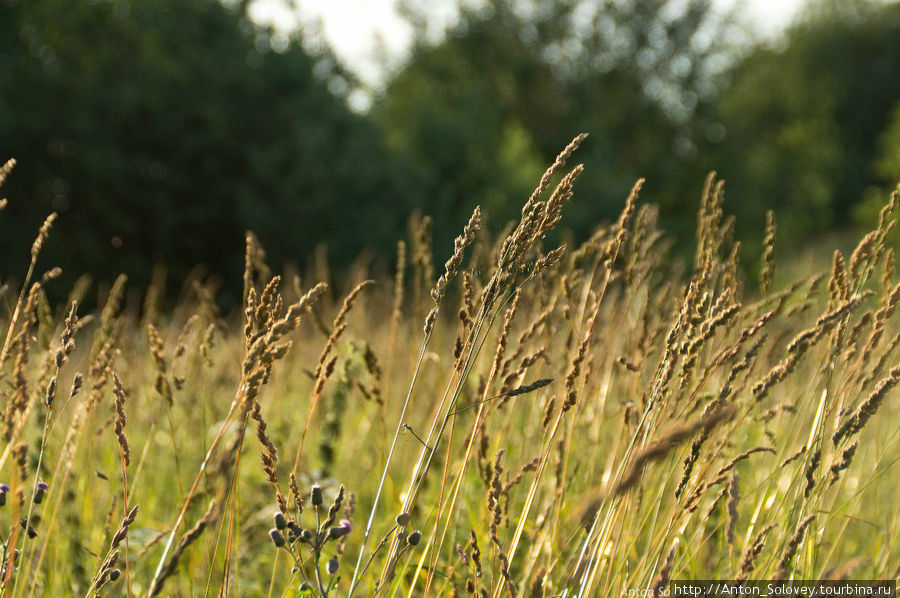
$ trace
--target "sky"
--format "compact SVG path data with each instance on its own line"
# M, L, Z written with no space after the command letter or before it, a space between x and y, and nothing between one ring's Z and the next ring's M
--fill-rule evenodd
M317 33L333 50L339 59L370 87L377 88L385 76L385 64L401 64L412 42L413 31L397 10L398 0L256 0L250 7L251 16L258 22L274 24L278 29L288 31L303 25L309 33ZM724 8L736 8L743 13L761 37L772 37L785 28L803 5L806 0L713 0L714 4ZM446 26L455 20L457 0L418 0L426 3L433 18L431 34L438 39Z

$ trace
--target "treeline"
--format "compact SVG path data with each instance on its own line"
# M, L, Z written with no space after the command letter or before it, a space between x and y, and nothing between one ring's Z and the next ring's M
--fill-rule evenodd
M781 238L802 240L815 231L867 220L900 174L900 5L877 2L818 2L775 46L742 44L741 25L701 0L675 4L659 0L609 1L493 0L463 11L460 21L437 46L426 42L424 13L408 7L408 16L420 34L408 62L393 76L366 115L354 114L345 99L356 83L327 50L310 50L299 33L288 39L253 24L246 16L246 3L211 0L0 0L0 161L15 156L19 164L2 189L10 203L0 218L0 273L19 274L37 227L49 211L60 212L46 259L73 277L86 271L105 280L125 270L138 285L149 280L155 263L165 263L174 282L199 265L231 282L239 281L244 230L255 230L273 263L306 263L318 243L327 242L331 265L346 265L364 249L388 262L413 210L432 215L438 257L443 257L476 202L492 215L495 232L512 216L553 156L578 131L592 133L579 156L588 166L564 221L577 237L589 234L585 224L616 215L635 178L648 177L643 198L659 205L664 228L688 238L705 173L716 169L728 183L725 210L738 216L740 237L761 238L765 211L776 206Z

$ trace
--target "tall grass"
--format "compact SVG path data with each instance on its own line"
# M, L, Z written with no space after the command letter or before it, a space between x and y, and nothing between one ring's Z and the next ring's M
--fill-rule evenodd
M409 241L398 244L397 272L374 280L359 266L336 289L312 276L272 275L257 239L247 234L242 312L222 316L208 280L187 281L192 292L168 312L161 307L162 288L132 289L123 276L99 294L101 308L90 314L80 308L92 287L79 282L66 303L51 305L44 290L60 274L38 258L54 216L37 233L19 289L6 289L7 331L0 360L4 406L0 480L1 595L6 596L81 595L412 596L611 596L691 578L897 578L900 574L900 514L896 501L900 431L894 388L900 380L900 328L892 321L900 296L888 234L894 225L899 189L850 257L835 252L831 269L779 287L777 223L772 213L759 237L764 249L758 285L747 280L722 202L725 184L710 174L700 199L694 266L686 273L666 254L672 242L657 228L657 210L640 199L637 181L619 216L577 247L548 247L546 239L573 193L582 165L565 166L585 137L580 135L557 157L523 207L520 221L492 240L477 209L437 272L431 258L429 218L414 220Z

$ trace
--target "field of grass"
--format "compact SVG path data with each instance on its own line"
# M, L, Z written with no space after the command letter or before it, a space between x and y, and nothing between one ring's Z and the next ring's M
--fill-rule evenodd
M383 281L356 267L336 285L325 267L304 276L271 274L256 238L248 233L241 313L221 314L208 281L187 281L189 292L173 309L163 310L163 288L131 289L123 276L101 292L101 309L89 314L78 305L96 289L78 283L65 304L51 305L44 290L59 274L39 259L54 218L48 219L31 250L31 267L20 290L6 288L5 340L0 358L4 412L0 480L1 596L27 596L610 596L662 587L674 579L896 579L900 574L900 424L894 386L900 381L900 330L894 316L900 293L887 235L894 223L900 189L850 256L835 252L829 271L813 272L785 288L773 288L778 244L774 217L759 235L765 250L759 281L746 281L722 206L723 184L711 174L699 203L696 260L686 272L666 256L670 244L636 185L620 216L578 247L547 247L543 238L556 224L582 167L565 167L581 136L560 154L522 210L522 219L493 240L481 227L477 208L454 248L434 248L447 264L433 264L428 217L417 219L409 242L399 242L396 275Z

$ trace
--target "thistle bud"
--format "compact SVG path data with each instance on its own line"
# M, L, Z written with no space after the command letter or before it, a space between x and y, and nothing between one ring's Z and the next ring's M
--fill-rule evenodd
M329 529L329 539L334 540L338 539L348 534L352 531L352 525L350 521L346 519L344 519L339 522L339 524Z
M27 523L25 518L20 519L20 527L25 530L29 539L34 539L38 535L36 531L31 525Z
M420 542L421 538L421 531L417 530L410 533L407 537L407 544L411 546L416 546Z
M326 564L326 570L329 575L333 576L337 571L339 567L339 562L336 557L332 557Z
M311 492L311 501L312 505L317 506L321 505L323 502L322 488L317 484L312 487Z
M284 530L287 526L287 521L284 514L280 511L274 514L274 521L275 527L279 530Z
M49 490L49 486L45 481L40 481L37 485L34 496L34 503L38 504L42 502L45 492Z
M276 547L283 547L286 543L284 537L278 529L274 528L269 531L270 537Z

